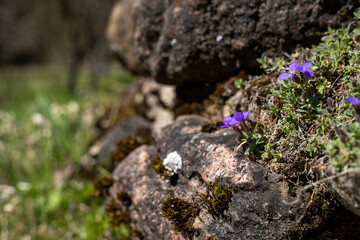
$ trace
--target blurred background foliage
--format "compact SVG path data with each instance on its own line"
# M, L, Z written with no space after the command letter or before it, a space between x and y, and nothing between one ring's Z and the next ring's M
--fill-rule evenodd
M69 0L2 0L0 3L0 65L21 65L37 63L58 63L66 65L67 77L69 81L68 86L73 90L76 84L76 77L81 64L85 63L89 72L89 77L93 84L96 84L96 80L105 71L109 58L108 44L105 35L105 31L112 6L115 0L79 0L75 1Z
M114 228L109 225L103 205L103 200L93 196L93 179L80 176L74 168L96 136L95 121L107 110L113 106L127 83L131 82L132 76L122 70L117 64L113 63L105 36L106 26L114 0L0 0L0 239L128 239L128 233L125 227ZM107 173L102 169L101 174Z

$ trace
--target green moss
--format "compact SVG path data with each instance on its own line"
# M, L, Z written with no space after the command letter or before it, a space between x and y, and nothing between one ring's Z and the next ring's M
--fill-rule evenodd
M167 178L168 177L168 173L166 171L161 159L158 157L156 157L152 159L152 167L158 174L163 176Z
M169 180L172 185L176 185L177 184L178 176L177 174L169 174L168 170L167 172L163 164L161 159L158 157L156 157L152 159L152 168L161 176Z
M113 184L113 180L109 177L108 176L104 176L104 177L100 179L96 179L94 182L94 195L98 197L106 197L108 193L109 189L112 185Z
M111 158L113 165L114 166L115 166L131 153L133 150L140 146L144 144L150 144L154 143L154 139L152 138L151 133L149 130L142 130L144 131L139 131L135 136L131 136L125 139L121 140L117 143L117 150L112 154Z
M205 206L207 208L208 212L214 216L222 216L227 209L233 195L233 191L229 188L221 185L218 183L212 185L210 185L207 194L202 194L200 200Z
M135 228L131 224L131 218L129 214L129 207L131 204L131 197L126 191L121 191L116 195L116 199L107 204L105 208L106 212L106 216L109 223L110 223L111 229L115 231L121 229L125 229L126 234L126 238L121 239L143 239L141 233Z
M114 200L107 205L105 209L106 209L107 217L110 221L110 224L115 227L119 226L120 224L124 224L128 227L129 227L130 221L130 217L128 213L124 211L121 205L121 204L116 203Z
M167 199L162 205L161 208L163 212L164 212L162 216L168 218L174 226L176 231L182 231L189 232L193 230L193 223L195 219L199 212L199 208L197 203L194 203L175 197L170 193Z

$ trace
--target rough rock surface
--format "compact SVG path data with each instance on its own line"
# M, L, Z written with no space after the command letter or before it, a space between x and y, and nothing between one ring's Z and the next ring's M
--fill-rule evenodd
M126 67L134 72L142 74L151 74L158 82L180 85L190 81L214 82L228 77L241 69L258 70L256 60L261 54L272 56L276 53L289 52L299 44L304 47L317 43L329 26L335 27L351 19L353 11L360 6L360 2L355 0L343 0L339 1L327 0L318 1L274 0L249 1L245 0L204 0L184 1L142 0L121 0L114 6L108 29L108 36L112 48Z
M124 140L132 136L136 136L142 131L150 131L151 125L149 121L139 116L135 116L126 119L118 123L95 143L90 147L88 152L84 155L81 163L81 167L87 172L91 172L93 167L97 165L100 165L109 167L110 163L110 157L112 153L116 150L116 146L119 141Z
M288 195L287 186L277 174L268 172L264 167L252 162L234 150L238 144L236 134L230 129L222 130L212 133L200 132L205 120L200 117L193 115L179 117L171 126L165 128L159 139L157 147L145 145L138 148L119 164L113 173L114 183L110 190L108 202L117 201L118 192L126 192L131 197L131 205L123 206L131 217L131 225L140 232L145 239L205 239L215 236L220 239L283 239L292 229L298 228L307 211L309 195L305 194L303 202L293 205L288 205L283 202L295 199ZM195 230L191 233L175 231L169 220L163 217L161 207L171 190L176 197L190 201L205 193L210 184L219 183L234 189L234 194L223 216L214 217L202 206L193 224ZM178 173L178 179L175 185L167 181L152 168L152 159L157 156L164 159L175 152L181 157L181 169ZM322 218L318 218L317 224L322 224ZM306 232L310 227L303 227L302 231Z
M342 204L346 208L359 216L360 216L360 187L359 189L360 183L360 170L356 168L350 168L341 173L339 177L332 179L328 181L328 186L330 190L334 192L336 196ZM331 172L333 177L336 173L336 172L333 166L328 166L326 170L328 174Z

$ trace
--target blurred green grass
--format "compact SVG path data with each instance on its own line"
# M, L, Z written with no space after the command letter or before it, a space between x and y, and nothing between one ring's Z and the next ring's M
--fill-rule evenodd
M116 98L120 96L124 86L132 80L131 76L115 66L111 66L108 72L100 80L96 88L91 88L87 78L85 68L80 74L78 80L78 86L75 94L67 91L66 86L66 76L64 67L57 65L45 66L7 67L0 67L0 236L0 240L26 239L126 239L128 233L125 227L111 228L105 216L103 200L93 197L93 182L75 175L69 179L61 174L67 166L78 163L95 134L93 125L95 120L105 111L104 106L116 102Z

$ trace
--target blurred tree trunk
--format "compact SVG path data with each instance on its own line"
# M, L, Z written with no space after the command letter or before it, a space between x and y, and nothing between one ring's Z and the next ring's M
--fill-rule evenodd
M112 6L115 0L60 0L63 19L68 52L68 89L73 92L76 88L79 69L84 61L89 68L89 80L91 85L96 87L99 78L104 72L109 52L108 45L105 35L105 31Z

